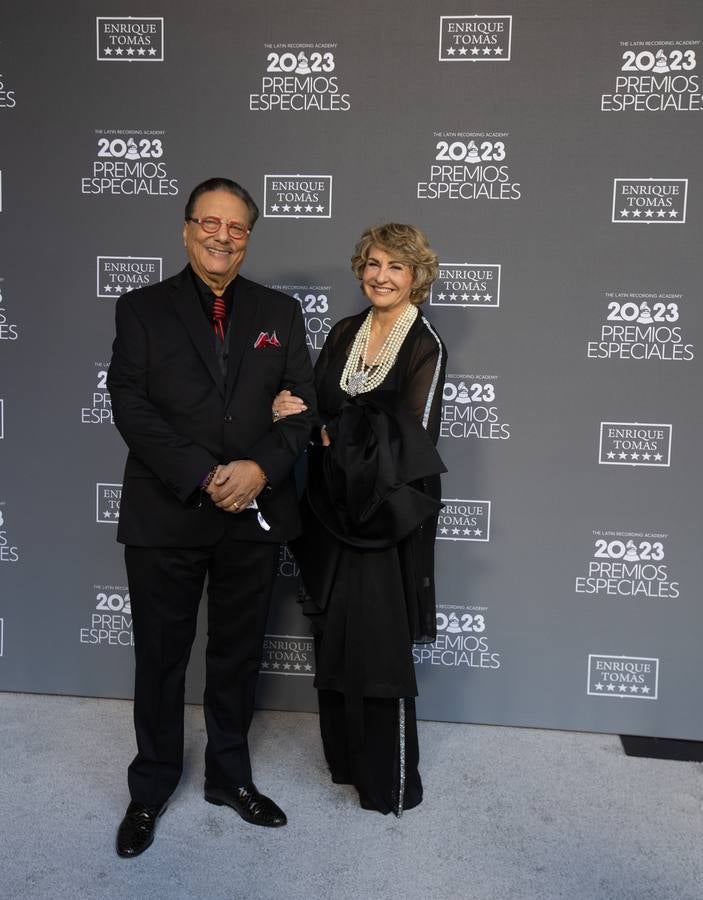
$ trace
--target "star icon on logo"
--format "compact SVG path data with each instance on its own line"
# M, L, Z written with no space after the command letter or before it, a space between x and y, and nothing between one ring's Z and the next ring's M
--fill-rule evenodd
M498 47L496 47L493 52L494 52L495 55L502 55L503 51L502 48Z
M109 285L104 285L103 289L104 293L109 293L112 291L112 287Z
M444 300L445 298L445 294L443 293L441 293L437 295L437 300Z
M459 55L464 56L466 56L469 48L463 47L459 49Z
M154 56L158 53L157 52L155 48L151 48L147 51L150 56Z
M317 205L316 207L316 211L318 212L322 212L324 211L324 207L321 205Z
M654 214L654 211L650 209L649 209L645 211L645 217L648 218L652 218Z
M608 684L606 688L606 691L609 692L614 692L615 690L615 686L612 684Z
M657 217L660 218L664 218L665 216L665 210L661 209L659 210L657 210Z
M475 56L479 55L479 48L477 47L473 47L471 50L471 54Z
M119 56L123 55L123 51L124 52L122 48L118 47L115 51L115 55Z
M457 297L458 296L454 293L451 293L449 297L450 301L456 301Z
M144 48L142 47L141 47L137 50L137 54L140 56L144 56L146 52Z
M106 47L103 51L104 55L109 56L111 56L113 51L112 50L110 47Z
M289 212L291 207L288 204L284 204L282 208L284 212Z
M626 460L627 459L627 455L625 452L621 452L618 454L618 458L622 460Z
M465 293L461 295L461 300L465 302L468 302L469 298L469 294Z
M646 685L645 685L640 688L640 690L642 694L646 694L650 693L650 688Z
M629 211L625 209L622 209L620 212L620 216L626 218L629 216Z
M603 685L602 683L598 683L595 685L595 689L602 692L603 690Z
M632 216L636 218L642 217L641 216L641 210L637 209L636 209L632 212Z
M271 211L274 212L275 212L279 211L279 207L280 208L278 204L273 204L271 207Z
M614 459L615 457L615 453L612 451L611 451L607 453L607 458L610 459Z
M133 48L128 48L126 51L127 55L129 56L133 56L135 51L134 50Z
M656 454L654 454L654 460L657 461L662 461L663 457L662 454L658 453Z
M678 211L674 209L673 209L669 211L669 217L672 218L676 218L678 215Z
M107 519L110 519L112 514L107 510L106 509L103 513L103 517Z
M631 459L635 460L639 460L640 456L638 453L634 452L632 453L631 454Z
M482 53L483 51L483 55L488 56L490 56L491 52L491 49L487 47L484 47Z
M456 51L454 47L449 47L446 51L447 55L451 56L455 55Z
M443 534L448 534L449 532L447 527L443 527L440 529L440 533Z
M484 302L488 303L492 299L492 295L488 294L485 294L484 297Z
M481 529L475 529L474 531L474 535L478 537L482 536L482 532L483 533Z

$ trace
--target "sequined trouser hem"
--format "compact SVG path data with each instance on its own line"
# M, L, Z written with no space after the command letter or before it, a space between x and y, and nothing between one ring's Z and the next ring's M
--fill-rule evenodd
M397 817L402 817L405 794L406 772L406 719L405 698L399 698L398 703L398 770L399 774L398 779L398 799L396 811Z

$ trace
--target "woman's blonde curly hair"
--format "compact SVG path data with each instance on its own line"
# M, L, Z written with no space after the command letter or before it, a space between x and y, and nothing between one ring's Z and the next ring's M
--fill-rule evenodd
M425 233L410 224L389 223L384 225L373 226L365 230L355 248L351 261L351 269L360 281L372 247L376 246L398 260L411 267L413 272L413 286L410 293L410 301L416 305L422 304L429 294L430 287L437 276L439 267L437 254L430 248Z

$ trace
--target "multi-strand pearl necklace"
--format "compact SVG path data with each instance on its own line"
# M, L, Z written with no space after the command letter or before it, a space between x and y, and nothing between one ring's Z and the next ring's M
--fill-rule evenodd
M375 359L369 365L364 364L367 356L374 310L370 309L352 344L351 350L340 379L340 386L348 395L353 396L373 390L384 381L395 361L401 346L418 314L417 306L409 303L394 323Z

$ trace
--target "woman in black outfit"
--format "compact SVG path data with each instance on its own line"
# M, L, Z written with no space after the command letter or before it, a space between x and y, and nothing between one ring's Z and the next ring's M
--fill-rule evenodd
M321 441L310 448L307 489L302 503L303 535L290 544L300 566L305 589L303 611L310 617L315 638L316 672L322 739L333 782L356 785L362 807L398 815L422 801L415 708L417 688L412 655L412 642L429 642L435 639L434 544L437 515L441 507L440 474L445 469L435 447L439 431L447 352L439 335L419 310L438 271L437 258L422 232L410 225L389 224L366 230L356 247L351 266L371 307L359 314L342 319L331 330L314 370L322 422ZM274 419L297 412L296 399L285 391L274 400Z

